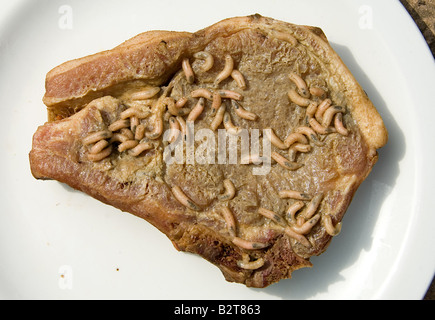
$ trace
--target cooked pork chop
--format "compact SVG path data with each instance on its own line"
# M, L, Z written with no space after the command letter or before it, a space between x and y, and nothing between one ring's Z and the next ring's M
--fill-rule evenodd
M32 173L36 179L54 179L82 191L103 202L145 219L167 235L177 249L198 254L220 268L226 280L252 287L265 287L291 275L294 270L311 266L310 257L324 252L332 239L341 230L341 221L357 188L367 176L378 158L377 150L387 142L387 132L380 116L360 86L331 47L321 29L291 24L257 15L224 20L195 33L155 31L143 33L110 50L62 64L48 73L44 101L48 110L48 122L38 128L34 135L30 159Z

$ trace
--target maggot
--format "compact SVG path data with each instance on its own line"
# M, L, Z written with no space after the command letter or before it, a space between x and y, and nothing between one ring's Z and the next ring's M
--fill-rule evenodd
M237 101L233 100L231 102L236 114L240 117L247 120L254 121L257 119L257 115L243 108Z
M310 97L310 93L307 86L306 82L302 79L302 77L293 72L292 71L289 75L290 80L294 82L298 89L300 95L305 98L309 98Z
M193 84L194 80L194 73L191 66L188 58L184 58L182 62L182 68L186 77L186 79L189 84Z
M205 72L209 70L213 67L214 63L214 59L212 55L208 52L204 51L199 51L201 52L197 52L193 55L195 59L200 59L204 60L204 62L201 66L201 70L204 72Z
M234 61L231 55L227 54L225 57L225 64L224 68L217 76L215 80L215 84L218 84L230 76L233 70L234 66Z
M223 182L224 187L225 189L225 193L219 196L219 198L221 201L225 201L233 199L234 195L235 197L236 190L234 185L230 179L225 179Z

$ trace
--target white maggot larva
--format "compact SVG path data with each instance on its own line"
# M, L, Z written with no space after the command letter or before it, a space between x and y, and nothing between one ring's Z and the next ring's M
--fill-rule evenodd
M204 60L204 62L201 66L201 70L204 72L208 71L209 70L213 67L214 63L214 59L212 55L208 52L204 51L201 51L194 54L194 58Z
M224 68L218 75L215 80L215 84L218 84L230 76L233 70L234 66L234 61L231 55L226 55L225 58L225 64Z

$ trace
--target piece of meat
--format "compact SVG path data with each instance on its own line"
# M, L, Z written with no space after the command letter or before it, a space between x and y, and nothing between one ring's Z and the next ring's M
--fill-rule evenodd
M340 230L343 216L357 188L370 172L378 157L376 150L387 142L387 133L381 118L359 85L330 46L321 29L294 25L257 15L224 20L194 34L161 31L144 33L109 51L65 63L47 74L45 99L50 121L36 129L30 154L30 167L35 178L58 180L86 193L101 201L145 219L167 235L177 249L198 254L220 268L227 280L261 288L289 277L294 270L311 266L310 257L324 252L332 239Z

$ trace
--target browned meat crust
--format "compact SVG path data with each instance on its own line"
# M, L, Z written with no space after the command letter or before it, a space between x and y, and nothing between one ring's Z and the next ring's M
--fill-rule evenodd
M294 270L311 266L310 256L322 254L341 225L340 222L357 188L369 173L377 158L376 150L387 142L387 132L377 111L341 60L329 45L320 28L293 25L257 15L224 20L195 33L156 31L142 33L111 50L61 64L47 74L44 102L48 109L49 122L39 127L34 136L30 159L32 174L39 179L54 179L87 193L99 200L147 220L168 236L178 250L197 253L220 268L227 280L242 283L254 287L265 287L284 278L289 278ZM169 144L162 139L165 130L195 114L195 130L210 128L219 108L213 109L214 103L227 108L219 127L231 132L228 126L230 118L234 125L252 131L272 128L272 148L273 163L267 175L252 174L253 164L189 163L169 164L164 158L164 149ZM128 125L135 137L129 140L130 146L122 145L119 129L113 127L128 120ZM293 135L294 139L305 140L297 149L289 137L301 128L316 129L316 123L322 126L314 135ZM218 83L214 80L228 68L238 70L245 84L241 84L235 74ZM194 59L197 52L208 52L215 59L207 72L201 69L205 55ZM201 100L193 91L206 88L213 96ZM184 97L186 106L176 110L169 103L179 101ZM187 58L194 78L189 80L187 69L181 70ZM328 98L331 102L321 115L316 113ZM98 141L103 141L99 152L91 149ZM146 132L140 135L138 126L143 126ZM299 205L292 214L284 214ZM133 152L135 146L144 148ZM93 142L93 136L102 135Z

